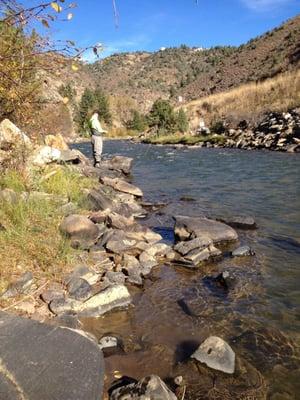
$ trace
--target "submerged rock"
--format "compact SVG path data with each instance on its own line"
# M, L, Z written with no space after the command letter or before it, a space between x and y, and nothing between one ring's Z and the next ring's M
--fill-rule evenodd
M255 221L252 217L234 216L233 217L223 218L225 217L219 218L218 217L218 221L222 222L234 228L241 229L257 229L257 225Z
M253 256L255 255L255 252L248 246L242 246L238 248L231 252L231 255L234 257Z
M238 239L238 236L234 229L220 222L213 220L201 217L175 216L175 235L180 238L182 237L186 237L186 233L196 238L206 238L211 239L214 244L218 244L223 243L234 241Z
M231 348L224 340L220 338L215 336L211 336L203 342L195 353L191 357L213 369L222 371L229 374L233 374L235 369L235 354Z
M175 395L157 375L151 375L140 380L139 382L130 384L125 386L118 387L115 389L111 388L110 400L119 400L123 399L132 400L144 399L155 400L177 400L177 397Z

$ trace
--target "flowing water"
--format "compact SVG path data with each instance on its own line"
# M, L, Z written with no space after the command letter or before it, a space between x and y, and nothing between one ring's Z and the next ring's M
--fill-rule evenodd
M166 207L150 217L145 223L162 233L167 241L172 239L172 215L206 215L215 217L237 215L249 215L254 217L259 227L256 231L239 231L240 243L251 245L257 256L238 260L227 258L220 262L207 265L195 273L173 266L162 266L156 269L142 290L133 289L135 307L127 311L116 312L100 319L84 321L87 328L98 336L111 333L123 338L125 350L124 354L114 354L106 359L108 382L112 381L115 371L137 379L154 372L165 379L178 373L184 376L195 389L190 398L209 399L253 399L269 398L274 400L285 399L300 399L300 367L298 355L300 338L300 155L272 152L213 149L160 147L120 141L106 141L103 146L107 155L121 155L134 157L133 182L143 190L145 200L166 203ZM237 355L239 372L236 380L214 374L210 377L207 370L198 370L194 380L192 367L183 361L209 335L220 336L230 343ZM215 293L206 283L205 276L213 275L228 270L234 283L229 293ZM190 298L198 316L192 315L185 310L182 303L182 298ZM86 154L91 155L90 144L75 145Z

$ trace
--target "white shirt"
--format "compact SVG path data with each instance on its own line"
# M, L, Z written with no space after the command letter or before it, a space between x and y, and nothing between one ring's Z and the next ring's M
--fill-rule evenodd
M95 113L91 118L90 120L91 124L91 128L96 130L101 133L102 132L106 132L106 131L102 129L100 122L97 115Z

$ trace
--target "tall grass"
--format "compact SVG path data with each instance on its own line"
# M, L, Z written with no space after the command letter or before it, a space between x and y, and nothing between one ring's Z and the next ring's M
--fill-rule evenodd
M26 270L31 270L37 279L60 279L63 272L71 266L74 253L66 239L61 236L58 229L63 217L60 206L59 199L38 197L34 196L27 199L21 196L17 196L17 200L11 201L0 200L0 221L4 229L0 231L0 291L2 291L11 280ZM0 189L8 188L20 193L26 191L38 191L67 198L77 205L80 214L80 207L84 207L86 196L86 190L97 185L97 181L93 179L84 177L71 167L51 166L42 171L33 171L29 174L12 170L8 170L0 175Z
M232 117L238 119L255 117L267 111L278 111L282 112L300 106L300 71L281 74L274 78L265 80L264 82L246 84L230 91L219 93L190 102L185 107L191 120L192 126L195 127L199 124L199 115L204 115L207 125L221 118L228 118Z

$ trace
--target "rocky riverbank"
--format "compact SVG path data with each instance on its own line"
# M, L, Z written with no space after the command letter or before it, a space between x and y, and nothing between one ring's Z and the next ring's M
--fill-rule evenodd
M197 133L190 135L145 136L141 135L141 141L145 143L158 144L188 145L193 146L211 148L236 148L250 150L257 149L261 149L294 153L300 151L300 116L299 109L294 109L289 112L283 113L278 113L274 112L266 114L259 123L254 124L244 120L234 124L226 121L221 123L218 129L218 133L208 133L210 134Z
M62 213L56 234L66 239L76 253L76 261L72 269L50 278L42 285L37 281L34 271L19 270L19 278L11 282L2 294L1 299L7 302L7 309L37 320L74 329L81 329L83 318L98 318L99 324L105 316L123 310L131 311L137 304L137 294L150 288L156 268L181 268L191 274L205 268L208 263L213 264L224 259L233 260L254 258L254 253L249 246L240 246L238 239L243 229L257 229L255 222L252 218L238 217L217 220L201 216L191 217L174 214L173 230L175 239L173 244L166 244L161 235L141 222L162 206L144 202L142 190L131 183L132 159L118 156L103 161L100 168L95 168L79 151L61 150L51 145L46 151L44 147L34 150L34 157L27 158L43 171L46 165L56 165L63 169L70 167L83 178L93 178L97 183L92 189L86 189L86 207L78 211L69 198L58 198ZM200 393L203 398L213 399L216 394L234 399L249 397L265 400L267 391L267 382L258 370L235 351L242 340L252 343L257 338L240 337L229 342L226 334L217 336L213 330L205 329L208 333L201 343L192 344L184 361L176 364L171 378L161 374L164 383L158 375L125 377L116 370L114 374L115 382L109 382L109 395L111 399L131 398L172 399L180 398L197 399ZM203 294L199 294L198 282L193 290L177 301L183 312L191 318L206 318L213 312L218 312L217 307L206 311ZM236 278L228 269L219 274L207 273L202 284L219 298L231 292ZM111 351L123 348L122 339L113 334L113 329L108 325L105 329L106 334L96 338L88 336L99 345L105 356L109 357ZM26 203L32 194L25 192L21 194L7 189L2 189L0 196L2 203L13 202L20 196ZM280 335L277 339L281 346L276 353L276 359L284 359L284 353L293 351ZM263 346L268 344L268 336L260 331L259 336ZM275 354L270 354L266 363L273 366ZM34 192L35 198L46 197L47 193Z

